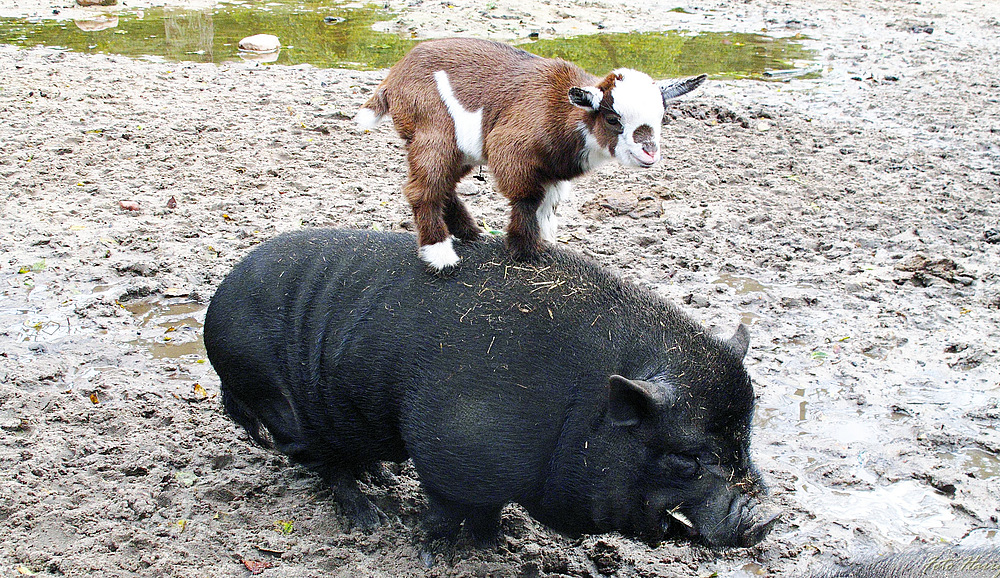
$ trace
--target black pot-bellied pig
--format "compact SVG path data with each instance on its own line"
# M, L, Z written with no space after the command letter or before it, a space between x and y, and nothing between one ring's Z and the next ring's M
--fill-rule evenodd
M420 258L437 271L457 264L459 257L453 247L452 236L469 241L478 237L480 230L456 193L456 184L476 165L489 164L500 192L511 202L507 241L516 259L529 260L538 257L545 241L556 242L556 208L569 192L569 181L613 158L625 166L649 167L660 160L660 133L666 102L694 90L706 80L705 75L678 81L655 81L642 72L621 67L600 78L565 60L543 58L507 44L471 38L449 38L421 42L396 64L356 116L359 126L372 129L381 119L389 116L406 144L409 173L404 192L411 205L418 234Z
M381 514L361 491L355 477L385 461L401 462L411 457L429 501L429 535L452 535L464 523L479 542L497 538L501 507L514 501L555 530L573 534L615 531L656 541L666 535L696 535L712 546L746 546L759 542L776 520L761 500L765 489L748 453L755 393L742 363L749 337L742 326L730 340L718 339L655 294L623 281L571 252L550 248L544 264L527 265L512 261L499 238L459 246L465 258L450 277L429 276L415 254L416 238L407 234L311 229L283 235L254 249L221 283L207 311L204 334L208 356L221 380L222 401L228 414L262 444L274 447L328 479L344 512L363 528L378 525Z

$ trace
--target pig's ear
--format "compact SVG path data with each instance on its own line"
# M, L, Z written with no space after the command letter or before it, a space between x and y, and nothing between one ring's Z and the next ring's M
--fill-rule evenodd
M618 426L631 426L638 425L642 419L656 413L669 403L670 394L665 386L638 380L630 380L619 375L612 375L609 379L609 413L612 424Z
M730 349L738 358L743 359L748 351L750 335L746 325L740 323L734 335L726 341L727 344Z

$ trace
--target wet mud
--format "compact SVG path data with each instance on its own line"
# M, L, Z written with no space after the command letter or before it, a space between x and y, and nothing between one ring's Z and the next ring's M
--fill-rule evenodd
M220 64L137 60L122 56L0 46L0 467L0 565L7 574L133 576L341 576L791 576L823 571L839 562L926 544L996 547L1000 497L1000 408L1000 117L997 7L987 3L890 1L858 8L837 3L755 1L676 7L554 1L537 10L506 0L487 10L468 2L402 7L385 30L420 37L465 34L513 39L530 34L618 32L682 29L807 36L821 70L817 78L715 80L668 108L663 133L664 161L647 171L605 167L577 181L573 198L560 209L559 242L676 301L709 329L729 334L742 321L753 334L746 362L759 394L753 452L784 518L767 539L754 548L718 551L677 541L654 546L612 535L569 538L554 534L513 506L504 511L505 540L496 551L480 551L463 541L423 553L419 520L426 504L411 466L395 467L393 479L364 486L392 521L372 534L351 529L319 478L256 446L220 412L217 378L205 358L199 335L207 303L224 274L256 244L283 231L315 226L412 231L411 215L400 190L406 171L403 146L388 124L366 134L349 121L385 73L239 62ZM462 200L492 229L503 229L508 209L484 170L460 184ZM24 13L52 7L16 0Z

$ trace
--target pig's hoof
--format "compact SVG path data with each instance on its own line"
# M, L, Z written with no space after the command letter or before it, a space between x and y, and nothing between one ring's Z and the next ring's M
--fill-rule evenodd
M471 535L476 546L483 549L497 549L502 542L501 521L500 509L496 508L489 508L487 509L477 509L468 515L465 521L465 525Z
M342 475L341 483L334 485L334 496L336 501L340 506L343 513L351 522L354 527L369 531L379 527L388 520L387 516L358 488L356 480Z
M371 531L376 529L388 522L388 517L374 504L368 501L367 507L362 506L351 512L344 510L350 520L353 526L364 531Z
M365 470L371 483L382 486L386 486L394 484L397 478L385 463L377 462L366 466Z
M426 549L422 549L419 555L421 561L426 568L429 569L433 567L435 563L435 554L431 551Z

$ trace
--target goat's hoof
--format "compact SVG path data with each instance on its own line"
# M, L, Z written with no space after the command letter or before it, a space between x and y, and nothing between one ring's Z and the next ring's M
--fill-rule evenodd
M548 249L544 246L531 245L529 246L519 246L511 244L508 248L512 258L517 262L526 263L539 263L544 260Z
M460 258L455 252L453 246L453 238L449 236L446 240L438 243L420 246L419 251L419 258L427 264L429 268L436 272L442 272L450 269L456 266L459 262Z

